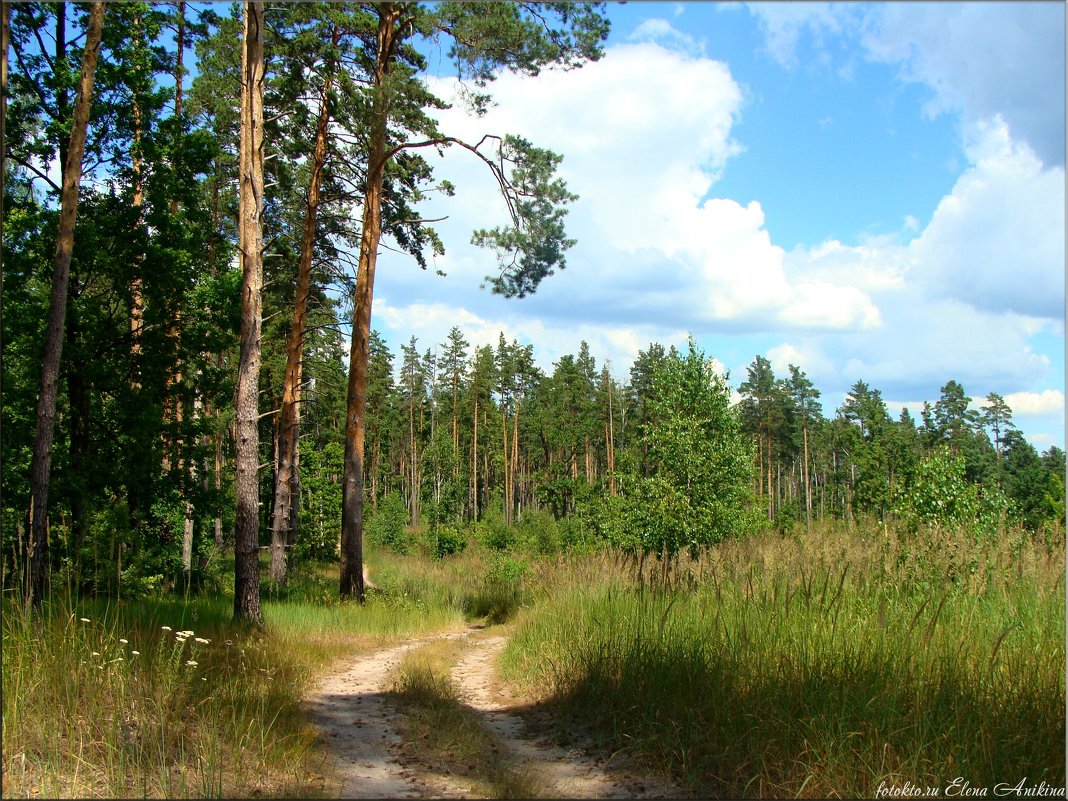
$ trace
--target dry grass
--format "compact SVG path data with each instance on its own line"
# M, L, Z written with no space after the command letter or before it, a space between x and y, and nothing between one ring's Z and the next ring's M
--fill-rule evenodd
M722 545L698 562L679 565L672 589L640 590L598 561L588 583L549 588L538 604L522 613L502 665L511 681L595 726L606 743L668 770L700 792L748 797L867 797L884 781L936 786L962 775L978 787L1027 778L1063 787L1065 620L1063 584L1064 551L1017 532L1004 532L997 541L977 542L958 532L935 531L920 535L826 529L790 538L768 535ZM571 574L581 577L590 568L575 566Z
M407 655L395 672L393 690L404 717L409 752L423 764L460 780L478 797L504 799L545 798L537 776L530 766L509 757L495 738L482 724L479 714L462 703L448 674L463 646L457 641L440 641L428 645Z

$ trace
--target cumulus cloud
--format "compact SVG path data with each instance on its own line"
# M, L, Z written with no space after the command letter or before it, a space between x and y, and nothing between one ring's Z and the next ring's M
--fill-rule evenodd
M568 227L579 243L568 255L569 269L547 282L522 308L540 317L579 318L611 325L654 325L663 330L686 327L698 333L719 329L760 330L773 326L842 330L878 326L880 314L864 290L828 279L796 281L785 271L783 250L771 241L760 202L707 197L731 158L741 151L730 133L742 110L742 93L725 64L647 41L611 47L602 60L571 72L545 72L536 79L507 74L494 82L495 107L482 119L470 117L458 107L442 113L442 129L476 142L486 131L518 133L566 155L560 172L580 198L569 214ZM433 265L451 276L447 282L417 282L411 264L384 271L405 286L393 285L392 296L430 300L420 283L458 299L455 287L463 285L465 293L494 267L491 256L464 245L471 229L504 220L504 209L483 166L464 152L450 152L436 166L437 174L458 186L457 198L423 208L426 217L453 215L440 227L450 253ZM435 80L431 87L446 98L456 89L451 81ZM493 302L465 296L494 318Z
M416 303L404 305L393 305L388 298L381 298L375 305L376 325L417 338L419 350L434 350L445 341L449 330L457 325L473 348L497 345L501 334L509 341L535 345L535 362L545 373L551 373L555 362L565 355L577 353L581 342L586 340L599 365L609 363L612 375L621 380L627 377L630 366L641 350L645 350L652 341L682 349L688 338L687 331L646 325L616 326L575 322L570 324L514 314L496 318L485 317L465 309L439 304Z
M1005 401L1013 412L1014 416L1028 417L1064 413L1065 409L1065 397L1060 390L1048 389L1041 392L1013 392L1003 397Z
M1063 165L1065 152L1065 16L1062 4L1030 3L887 3L865 6L846 3L797 3L752 3L748 6L763 33L765 51L786 69L796 68L802 43L812 46L818 62L833 62L830 43L847 39L859 41L868 60L895 65L901 81L924 84L932 94L925 105L926 114L957 113L968 128L999 113L1011 126L1014 136L1028 143L1046 164ZM848 62L838 69L846 77L852 72Z
M759 200L714 197L717 179L742 147L731 135L743 109L742 94L726 65L646 38L609 48L603 60L573 72L545 72L536 80L504 75L493 86L497 104L482 120L467 116L459 108L442 113L442 129L476 141L486 132L515 132L565 155L560 173L580 198L568 216L568 229L580 242L568 254L568 268L523 301L507 301L476 289L483 276L494 271L493 257L466 244L472 229L502 224L507 217L490 175L466 152L449 152L435 163L436 175L457 185L456 198L430 200L420 210L427 217L450 216L439 228L449 252L433 264L449 276L422 275L411 261L383 253L374 319L404 338L416 333L423 349L441 342L453 324L478 344L495 344L498 333L533 344L543 370L585 339L599 358L612 360L618 376L650 341L684 346L687 330L701 337L757 332L779 342L767 352L781 376L790 362L803 368L830 400L860 378L908 404L936 398L939 386L954 377L973 395L1043 390L1054 371L1049 357L1035 351L1031 338L1064 317L1064 168L1045 166L997 116L966 128L968 166L929 219L909 219L899 233L849 244L835 239L788 251L776 245ZM432 89L446 97L454 85L433 79Z
M1014 136L1028 142L1046 164L1065 164L1065 13L1062 4L1017 3L890 4L878 6L863 41L872 59L898 64L902 80L924 83L934 93L927 105L927 113L960 112L967 127L998 114L1010 123Z
M940 295L962 299L980 308L1058 319L1064 316L1065 207L1064 168L1044 168L1030 148L1014 143L1004 122L999 117L977 124L967 151L972 164L961 176L950 194L941 200L926 230L909 247L917 278Z

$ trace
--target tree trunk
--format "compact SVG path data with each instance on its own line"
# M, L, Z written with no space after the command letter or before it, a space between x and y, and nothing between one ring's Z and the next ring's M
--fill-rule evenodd
M370 122L370 140L354 313L353 336L350 354L345 445L340 570L340 594L342 598L356 597L361 603L364 599L363 556L362 552L364 471L363 466L371 310L377 253L381 235L381 206L386 157L386 143L389 113L387 78L394 49L395 26L401 13L397 7L389 4L375 7L379 16L374 83L374 96Z
M478 427L477 423L478 417L478 398L476 393L474 400L473 429L472 464L472 513L471 517L472 521L478 520Z
M608 429L607 452L606 456L609 475L609 490L611 497L617 494L616 490L614 436L614 420L612 390L612 381L609 377L608 386L608 396L609 406Z
M216 504L221 494L221 484L223 457L222 438L222 432L217 429L213 435L214 443L214 486L216 493ZM224 545L222 526L222 518L217 506L217 513L214 519L214 539L216 548L220 553ZM216 358L216 366L221 368L222 357L219 353ZM217 410L215 414L217 425L220 416Z
M71 515L69 557L79 584L81 571L81 550L89 530L87 495L85 484L86 474L85 459L89 449L90 412L89 407L89 397L85 381L77 367L68 370L67 388L70 407L70 469L72 473L70 508ZM67 326L68 339L72 346L77 342L79 332L73 315Z
M262 271L263 129L263 89L264 73L263 44L264 9L262 0L245 3L241 109L239 239L243 273L240 348L235 399L236 430L235 475L236 505L235 536L235 620L262 625L259 588L259 478L258 393L260 357Z
M58 381L63 343L70 266L73 250L82 162L104 15L104 2L94 2L91 8L82 62L80 83L64 165L60 215L49 311L46 326L40 390L37 404L34 449L31 464L31 497L27 529L28 542L26 549L28 564L24 579L24 602L28 608L39 610L45 587L47 563L47 510Z
M509 500L509 484L511 463L509 456L509 442L506 407L502 396L501 410L502 414L502 439L503 443L502 466L503 475L502 498L502 514L505 525L511 525L511 510Z
M803 433L804 460L803 465L803 479L805 487L806 521L807 528L811 529L812 502L811 499L811 488L809 472L809 459L808 436L807 426L803 426Z
M328 71L320 96L320 109L313 151L308 196L306 204L294 308L286 348L286 361L281 404L279 414L279 459L275 480L272 531L272 553L270 576L272 583L280 585L285 583L287 576L287 547L296 536L295 506L294 502L299 441L298 420L302 378L302 358L310 284L317 228L321 181L326 158L326 140L329 123L328 99L333 75ZM336 47L339 35L335 27L332 40Z

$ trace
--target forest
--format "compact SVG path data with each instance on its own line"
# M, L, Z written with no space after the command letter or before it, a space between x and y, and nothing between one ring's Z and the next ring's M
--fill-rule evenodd
M443 340L390 347L372 325L377 252L397 249L422 266L449 246L417 211L421 200L454 187L435 178L428 151L465 150L502 194L508 218L471 236L499 262L482 289L520 300L566 265L568 206L576 199L556 172L563 155L500 130L468 142L440 129L433 112L444 105L424 80L431 45L446 55L476 117L500 72L575 69L600 57L609 24L602 4L184 3L4 3L3 8L3 403L0 411L4 636L4 787L29 792L168 795L305 794L313 748L296 711L300 680L343 654L345 636L364 644L431 633L476 618L517 627L500 665L517 693L552 685L558 711L577 699L603 734L652 744L634 755L694 791L766 796L873 793L883 779L951 781L946 764L992 783L1019 757L1031 781L1063 786L1063 584L1066 454L1055 446L1041 453L1020 433L1001 394L974 399L951 376L916 419L858 377L839 409L824 409L820 391L796 364L781 376L758 354L741 377L722 374L692 338L683 349L650 342L628 366L600 361L585 341L542 370L531 342L476 343L458 326ZM795 774L789 766L821 751L807 732L772 744L750 731L752 753L730 735L738 720L691 720L670 735L647 728L656 704L680 721L693 699L652 697L647 686L627 688L647 706L608 711L603 702L628 681L628 659L653 659L682 686L728 668L684 644L711 597L737 619L725 627L730 660L770 659L778 671L810 654L833 676L835 654L884 653L885 662L841 667L859 710L869 708L864 670L914 680L937 710L979 673L983 690L962 705L985 719L986 740L963 743L974 719L895 721L891 696L851 761L839 754ZM284 678L260 685L229 674L232 694L205 695L182 670L215 663L184 651L195 623L216 641L256 643L250 664ZM88 627L100 617L109 647L129 646L125 630L157 642L152 671L119 665L64 691L63 664L101 658ZM154 696L137 723L112 717L75 749L87 696L103 709L121 688ZM278 765L279 779L208 756L257 710L263 748L249 765ZM763 603L782 626L795 610L799 628L760 642L730 638ZM783 697L784 685L745 702L819 723L831 711ZM657 649L598 666L593 659L658 624ZM847 600L856 634L877 615L898 640L843 646ZM225 718L207 741L186 718L171 742L147 735L211 699L192 719ZM576 657L549 621L586 618L590 652ZM70 722L53 742L39 721L60 695ZM923 656L904 665L889 653L925 626ZM168 676L181 702L173 709L146 683ZM426 709L397 689L410 734ZM1020 725L1029 733L991 763L982 761ZM78 784L65 760L75 753L97 766ZM940 674L940 648L956 649L958 676ZM898 725L911 732L872 763ZM620 612L610 577L636 606ZM1031 688L993 680L1003 666ZM173 652L160 621L184 632ZM827 642L812 633L834 614ZM797 631L818 638L788 650ZM565 606L585 584L591 598ZM238 670L224 654L215 667Z

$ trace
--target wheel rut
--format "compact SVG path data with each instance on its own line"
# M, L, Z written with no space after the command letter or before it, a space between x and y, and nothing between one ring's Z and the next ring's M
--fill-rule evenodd
M482 724L499 743L502 759L535 775L541 797L580 798L687 798L693 795L665 781L637 774L613 758L598 757L580 748L564 748L543 737L531 734L512 701L503 692L494 677L497 658L507 643L505 635L472 637L477 628L412 641L344 661L322 679L305 703L309 718L336 759L335 772L340 798L472 798L471 783L429 769L404 756L398 714L389 699L390 675L407 653L440 639L465 639L464 650L449 674L461 701L479 714Z

